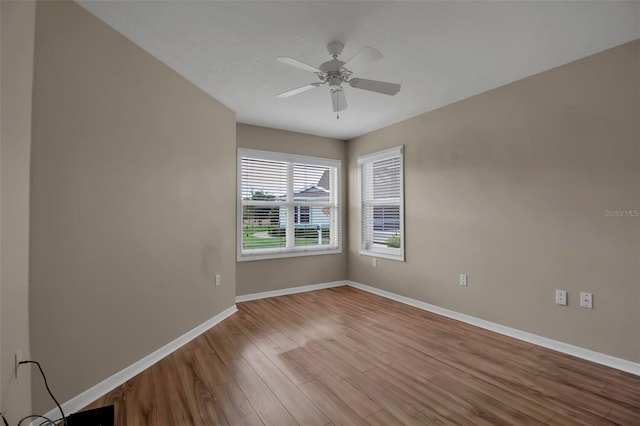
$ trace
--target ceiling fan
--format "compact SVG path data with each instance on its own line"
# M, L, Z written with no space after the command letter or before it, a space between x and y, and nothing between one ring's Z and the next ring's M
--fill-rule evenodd
M337 58L343 52L344 45L339 42L331 42L326 46L332 59L321 64L317 68L290 57L277 57L278 61L294 67L313 72L321 81L311 83L301 87L284 92L275 97L280 98L286 98L320 86L327 83L330 89L333 111L338 113L347 108L347 104L342 83L345 83L354 88L380 93L393 96L400 91L401 85L399 84L353 77L353 73L382 58L382 54L376 49L369 47L365 47L345 63Z

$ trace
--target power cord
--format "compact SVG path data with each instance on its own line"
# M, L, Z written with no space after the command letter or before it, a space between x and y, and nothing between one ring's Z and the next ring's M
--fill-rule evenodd
M30 415L24 417L19 421L17 426L21 426L22 422L25 420L32 418L40 418L45 419L48 423L50 425L56 426L56 425L53 420L52 420L47 417L40 415Z
M61 414L64 421L64 425L68 425L67 419L61 406L53 394L48 385L47 379L45 374L39 362L30 360L29 360L19 362L19 365L24 364L29 364L27 363L35 364L38 368L42 376L46 389L50 396L56 404ZM55 424L52 420L47 418L43 416L37 416L39 415L34 416L28 416L20 420L18 426L22 423L22 421L28 418L34 417L43 418L48 421L55 426Z
M31 415L23 417L18 423L18 426L20 426L24 420L26 420L30 418L40 418L45 419L46 422L50 425L56 426L56 424L54 421L47 417L39 415ZM0 417L1 416L5 426L9 426L8 420L4 417L3 413L0 413ZM44 425L45 423L43 422L39 425ZM61 420L63 419L58 419Z
M48 419L45 421L43 421L38 424L38 426L43 426L49 424L49 422L52 420ZM60 418L53 420L52 421L54 425L54 426L63 419L61 416Z

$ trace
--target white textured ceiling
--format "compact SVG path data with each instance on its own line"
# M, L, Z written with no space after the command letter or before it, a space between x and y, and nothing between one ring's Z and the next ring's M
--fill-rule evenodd
M82 6L234 111L239 122L344 139L348 139L640 37L640 2L636 1L419 1L149 1L95 1L78 1ZM332 110L328 87L324 86L286 99L275 99L276 94L315 81L313 74L276 62L278 56L290 56L316 66L329 59L325 46L335 39L346 45L341 59L346 60L366 45L378 48L385 57L359 73L359 77L402 83L402 91L394 97L371 93L349 87L345 89L349 106L337 119Z

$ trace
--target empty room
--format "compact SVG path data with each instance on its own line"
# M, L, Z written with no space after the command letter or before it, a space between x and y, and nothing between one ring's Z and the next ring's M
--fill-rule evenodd
M476 424L640 425L640 1L322 1L0 0L0 416L4 425L385 425Z

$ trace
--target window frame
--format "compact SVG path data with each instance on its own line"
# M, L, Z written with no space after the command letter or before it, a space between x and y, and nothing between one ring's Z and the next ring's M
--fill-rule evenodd
M357 160L358 168L358 195L359 217L359 254L362 255L389 259L404 262L405 260L405 228L404 205L404 146L400 145L395 147L364 155L358 156ZM400 248L378 247L365 248L364 227L366 209L365 202L362 191L364 182L363 171L363 164L399 157L400 171L399 223ZM373 234L374 222L374 217L372 217L370 222L372 223L371 231ZM376 203L370 202L371 206L375 207Z
M237 148L237 158L236 167L237 171L236 184L237 189L236 196L237 207L236 216L236 241L237 253L236 258L238 262L318 255L337 254L342 253L342 219L343 215L342 178L342 160L285 153L244 148ZM300 246L286 247L280 247L264 249L253 249L251 253L243 252L243 210L242 187L242 158L251 158L263 160L288 163L287 168L293 171L293 164L296 163L335 168L335 178L330 179L335 182L335 188L330 188L330 205L335 209L336 215L335 219L330 222L330 245L316 245ZM287 207L287 227L291 226L295 229L296 225L306 225L295 222L295 207L308 206L313 203L294 201L293 196L293 184L289 180L287 191L288 200L282 203L282 207ZM295 242L295 234L291 239ZM310 219L312 209L309 210Z

